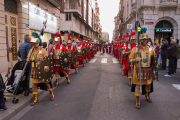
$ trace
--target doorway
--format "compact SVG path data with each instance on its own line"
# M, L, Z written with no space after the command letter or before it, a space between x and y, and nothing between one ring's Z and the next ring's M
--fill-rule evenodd
M5 12L5 23L6 37L7 53L8 67L13 67L17 62L17 49L18 45L17 47L18 33L18 18L17 14L9 13L10 12Z

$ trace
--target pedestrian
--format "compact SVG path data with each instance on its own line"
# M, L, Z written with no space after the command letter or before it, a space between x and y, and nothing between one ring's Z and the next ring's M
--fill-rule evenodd
M158 44L154 43L154 49L156 49L157 45Z
M179 39L176 39L177 42L176 43L178 50L177 60L176 58L175 60L174 69L174 73L176 73L177 66L177 62L180 57L180 50Z
M27 33L24 37L24 43L23 43L19 46L19 50L18 50L17 54L21 59L22 61L26 61L27 57L28 54L30 49L31 49L31 44L30 43L31 39L29 35ZM29 94L27 93L32 93L32 89L29 88L30 77L31 69L31 63L28 63L27 70L27 82L26 87L25 96Z
M50 55L50 51L53 46L54 46L54 42L53 39L51 39L49 40L48 51L48 55Z
M43 47L47 52L47 42L45 42L43 43Z
M160 44L158 42L156 49L155 49L157 56L158 60L158 64L161 65L161 55L160 48Z
M163 39L162 42L162 46L160 47L161 51L162 67L160 70L166 70L166 65L167 53L168 45L166 41L168 40Z
M63 42L63 46L66 47L67 45L67 44L64 40Z
M168 70L169 71L168 74L164 75L166 77L170 77L174 76L174 63L176 58L177 60L178 50L176 43L176 40L174 39L171 40L171 45L167 50L167 58L169 59L169 63Z
M77 44L76 43L74 39L72 44L75 48Z
M4 101L4 97L5 85L2 77L0 73L0 109L6 110L9 109L5 106Z
M151 38L148 38L148 44L149 46L153 46L153 44Z

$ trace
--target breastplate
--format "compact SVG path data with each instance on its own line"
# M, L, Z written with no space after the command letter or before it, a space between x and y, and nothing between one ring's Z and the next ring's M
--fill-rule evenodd
M42 52L42 48L40 48L38 53L32 53L31 58L30 58L32 62L32 67L37 67L36 63L39 58L41 58L39 59L43 58Z
M147 68L152 67L152 56L153 58L152 53L152 49L149 45L148 49L150 50L147 52L140 52L140 56L142 60L141 63L141 67L143 68ZM139 63L137 61L136 66L137 67L139 67ZM136 54L136 57L138 57L138 54ZM137 48L135 49L137 50ZM135 52L137 53L139 52Z
M68 49L67 50L69 57L71 57L71 52L73 48L71 45L71 49L66 48Z
M81 52L81 45L79 48L77 45L77 51L80 52Z
M59 50L55 50L55 47L54 50L54 59L59 59L59 54L62 53L62 47L61 45Z

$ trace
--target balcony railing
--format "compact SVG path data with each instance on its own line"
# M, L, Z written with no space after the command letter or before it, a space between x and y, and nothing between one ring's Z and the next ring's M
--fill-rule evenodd
M65 2L64 5L64 11L67 12L79 12L77 13L81 14L81 6L77 3L79 2L73 3L69 2Z
M177 0L161 0L160 3L160 7L177 7Z

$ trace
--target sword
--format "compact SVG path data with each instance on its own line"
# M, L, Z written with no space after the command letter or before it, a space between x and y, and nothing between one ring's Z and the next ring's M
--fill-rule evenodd
M133 66L132 62L130 62L131 64L131 75L133 78ZM132 51L131 40L131 36L130 39L130 48ZM131 82L132 84L132 80L131 78ZM131 32L130 33L131 35Z

